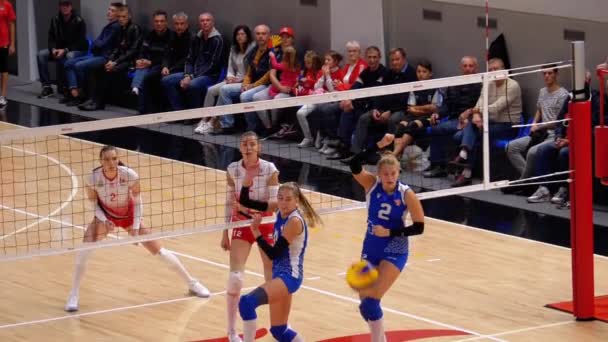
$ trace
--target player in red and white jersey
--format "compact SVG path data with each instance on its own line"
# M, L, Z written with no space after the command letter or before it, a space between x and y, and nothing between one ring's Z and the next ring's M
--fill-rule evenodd
M119 160L116 148L112 146L104 146L101 150L99 155L102 166L97 168L85 179L87 198L93 202L95 209L95 214L93 220L88 226L83 239L85 243L89 243L102 240L118 226L124 229L132 236L150 234L151 230L142 224L143 205L140 192L139 176L134 170L122 164ZM177 257L172 253L162 247L159 241L146 241L141 244L153 255L159 255L162 260L181 277L187 282L190 292L200 297L210 297L210 292L200 282L191 276ZM87 260L93 250L85 250L77 253L72 289L69 295L65 310L71 312L78 310L79 293L80 283L84 274Z
M240 139L239 149L242 155L242 159L229 165L227 171L227 188L225 212L226 222L230 222L250 219L255 212L239 204L238 200L245 176L249 174L253 179L253 184L250 188L250 199L267 202L276 201L279 185L278 176L279 172L273 163L259 158L261 147L258 136L253 132L245 132ZM232 228L232 239L230 239L228 230L224 231L221 243L222 249L230 251L230 272L227 284L227 305L228 337L230 342L241 341L236 332L235 325L239 299L243 283L245 265L255 239L249 227ZM259 230L266 241L270 244L274 244L274 225L270 223L260 225ZM260 250L260 254L264 267L264 274L267 281L272 279L272 261ZM261 216L272 216L273 212L262 212Z

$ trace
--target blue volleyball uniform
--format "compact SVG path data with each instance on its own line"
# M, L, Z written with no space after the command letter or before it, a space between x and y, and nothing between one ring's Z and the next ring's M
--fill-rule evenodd
M368 214L367 230L363 245L362 254L361 258L367 261L377 267L383 259L393 264L401 271L404 267L407 261L409 250L409 240L407 236L403 237L380 237L373 235L372 227L375 225L380 225L388 229L397 229L403 227L407 213L407 207L405 201L405 193L411 189L399 181L395 191L391 194L386 193L383 189L380 181L378 181L366 195Z
M293 293L297 291L301 285L303 280L303 260L307 244L308 234L307 225L305 221L298 210L295 210L286 217L284 219L278 211L274 228L275 242L283 235L283 230L287 223L291 218L295 218L301 220L303 227L303 232L292 240L289 245L288 249L284 251L281 255L273 260L272 268L273 278L280 278L285 284L288 289L289 293Z

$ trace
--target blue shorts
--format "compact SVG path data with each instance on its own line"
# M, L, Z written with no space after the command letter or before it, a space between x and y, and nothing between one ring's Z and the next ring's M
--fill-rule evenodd
M290 275L291 274L281 273L273 273L272 279L280 278L283 281L287 288L289 293L292 294L296 292L301 286L303 281L302 278L296 278Z
M387 250L396 250L390 248L391 240L383 240L376 238L370 238L366 237L361 255L361 259L369 262L377 268L382 260L385 260L395 265L401 272L407 263L409 252L408 247L399 246L403 249L403 253L395 253L387 252Z

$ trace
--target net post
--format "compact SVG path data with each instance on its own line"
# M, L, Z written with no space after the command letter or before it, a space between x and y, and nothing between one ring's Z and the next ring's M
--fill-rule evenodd
M573 313L577 320L590 320L594 318L594 268L593 257L594 253L593 230L592 185L591 106L590 102L589 89L585 84L585 46L583 41L574 41L572 45L572 58L574 62L573 79L573 98L570 104L569 110L572 120L568 130L570 161L570 167L573 171L573 180L570 184L571 214L571 242L572 266Z
M489 109L488 105L489 97L489 76L487 72L483 76L482 90L483 106L482 110L483 132L483 181L485 190L490 188L490 148L489 125Z

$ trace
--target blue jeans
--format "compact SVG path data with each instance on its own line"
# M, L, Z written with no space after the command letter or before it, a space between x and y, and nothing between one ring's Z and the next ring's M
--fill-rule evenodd
M150 86L149 82L155 78L158 82L161 76L161 65L156 65L148 68L142 69L136 69L131 85L132 88L139 88L138 99L138 112L141 114L146 114L150 112L150 106L149 104L152 100L149 95L150 91L149 86Z
M482 132L476 125L471 122L469 122L463 131L459 132L454 135L455 140L461 137L461 143L460 147L464 147L469 151L467 160L470 168L473 168L476 160L476 150L479 146L478 142L482 137ZM515 132L510 123L489 123L489 133L491 139L507 139L512 138Z
M75 89L73 88L83 87L86 82L86 76L88 71L91 70L96 69L102 66L107 62L107 58L102 56L81 56L67 61L64 65L65 69L66 77L67 84L69 89Z
M219 93L218 99L216 105L217 106L233 104L236 101L240 101L241 87L243 83L234 83L230 84L225 84L220 88ZM234 115L223 115L219 118L220 122L220 126L223 128L229 128L234 126Z
M71 51L66 54L60 59L51 58L50 53L48 49L43 49L38 52L37 57L37 61L39 73L40 81L43 86L50 86L51 84L49 72L49 62L53 61L57 63L57 79L58 85L62 85L64 80L65 69L64 65L69 61L82 56L87 52L77 51Z
M131 88L137 88L141 90L142 90L144 82L146 78L146 77L149 73L153 73L160 72L161 70L161 65L154 65L147 68L140 69L136 69L131 83Z
M200 108L202 104L207 88L215 82L215 79L208 76L201 76L194 78L191 82L189 87L185 89L181 88L180 83L184 77L184 73L176 73L164 77L161 82L171 106L173 110L183 110L187 108Z
M354 131L361 112L355 108L350 112L341 112L338 127L338 136L343 144L350 146Z
M261 85L243 92L240 95L240 99L241 103L252 102L254 101L253 98L255 94L264 90L269 86L266 85ZM258 127L258 123L259 119L257 113L258 112L249 112L245 113L245 117L247 125L247 131L255 131Z
M549 174L557 171L558 172L569 170L569 147L565 147L558 149L555 145L554 141L548 141L538 145L536 155L535 176L540 176Z
M450 144L452 137L458 130L458 119L451 119L439 123L438 125L430 127L430 130L427 135L431 137L430 144L430 151L429 162L436 164L445 163L448 158L446 146Z

